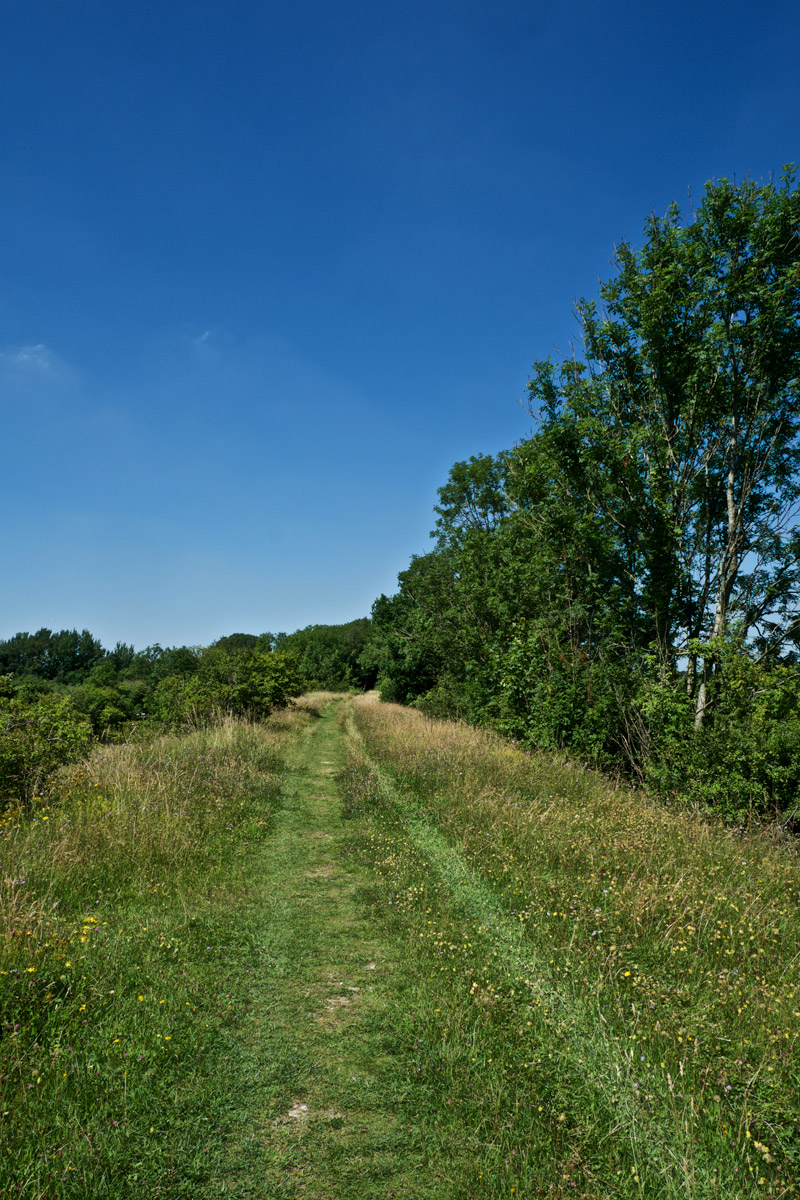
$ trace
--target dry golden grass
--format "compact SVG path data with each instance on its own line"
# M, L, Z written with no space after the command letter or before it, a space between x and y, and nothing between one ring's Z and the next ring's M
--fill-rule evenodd
M295 710L308 713L314 716L319 716L326 705L331 701L342 697L342 693L324 690L317 690L305 694L292 701L292 708L286 711L290 712Z

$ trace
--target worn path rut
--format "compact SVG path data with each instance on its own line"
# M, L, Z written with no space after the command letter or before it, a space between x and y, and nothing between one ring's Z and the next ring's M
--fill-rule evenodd
M314 719L294 752L286 785L286 801L263 853L261 894L255 900L264 915L256 947L258 988L244 1029L238 1033L247 1040L247 1077L243 1082L241 1129L231 1149L228 1171L216 1184L217 1194L266 1198L305 1197L309 1200L430 1196L430 1187L410 1129L401 1126L392 1094L394 1078L389 1043L393 1008L403 987L391 950L368 919L364 898L370 882L345 848L351 832L341 810L336 778L346 759L345 736L336 717L343 701L333 701Z

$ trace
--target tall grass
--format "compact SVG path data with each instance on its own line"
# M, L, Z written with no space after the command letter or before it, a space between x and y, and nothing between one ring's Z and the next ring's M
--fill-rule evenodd
M286 712L264 727L230 722L191 735L102 749L80 768L63 774L47 801L30 810L5 811L0 824L0 993L3 1035L0 1044L0 1195L39 1197L199 1194L221 1151L234 1063L230 1034L246 1002L247 944L248 864L260 839L268 834L279 796L285 751L303 715Z
M361 847L385 878L378 907L405 937L410 971L417 980L416 1023L420 1073L428 1079L442 1121L463 1123L463 1156L474 1164L464 1184L494 1195L515 1195L782 1196L797 1193L800 1107L794 1051L800 1025L800 866L795 847L774 831L733 832L675 812L566 763L530 757L489 734L367 699L355 704L355 719L367 752L346 776L347 808L369 828Z

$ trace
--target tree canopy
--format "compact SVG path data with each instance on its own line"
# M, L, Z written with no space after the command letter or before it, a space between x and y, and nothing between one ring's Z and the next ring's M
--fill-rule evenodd
M581 343L569 359L534 363L527 399L538 426L533 436L495 458L481 455L455 465L440 492L435 549L401 573L397 597L378 599L373 611L377 655L386 694L495 725L530 744L571 749L599 763L673 781L688 759L730 726L734 689L742 722L742 693L782 695L782 720L795 720L786 673L794 663L798 633L800 454L800 196L792 169L777 182L709 183L697 210L685 216L676 205L646 221L640 248L623 241L614 252L615 275L600 285L597 299L577 302ZM749 794L763 803L773 785L754 772Z

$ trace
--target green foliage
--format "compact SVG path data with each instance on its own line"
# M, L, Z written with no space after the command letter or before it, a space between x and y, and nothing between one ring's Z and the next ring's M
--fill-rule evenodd
M169 676L188 677L198 670L201 651L199 647L174 647L165 649L158 644L154 644L135 654L124 674L128 678L140 678L152 685Z
M572 610L561 625L543 623L519 629L496 663L499 688L492 707L493 725L509 736L543 749L572 751L587 761L611 770L618 769L625 745L625 697L631 686L629 665L622 659L608 658L608 643L592 629L593 636L583 637L586 613Z
M409 568L399 576L400 592L394 597L379 596L372 608L373 638L369 650L377 675L382 697L390 702L407 703L416 699L434 687L443 670L442 656L437 644L448 631L434 621L435 597L442 594L442 586L452 578L441 555L414 557Z
M641 250L623 242L615 251L616 275L600 287L599 302L578 303L585 361L536 362L527 393L538 431L508 453L456 463L440 492L435 549L400 574L398 595L375 601L371 649L384 698L494 726L532 746L564 750L736 818L744 811L791 811L800 748L794 732L796 679L789 665L800 641L800 525L800 192L789 170L778 185L710 183L696 212L685 222L677 206L646 222Z
M83 677L103 658L105 652L100 642L87 630L63 630L54 634L49 629L43 628L33 634L19 632L11 639L0 642L0 674L32 675L49 680L68 681Z
M75 707L70 697L44 693L32 699L10 695L0 695L0 802L16 799L26 803L33 797L56 768L80 757L88 751L92 734L90 722Z
M758 665L733 641L720 641L703 649L717 664L712 695L713 718L695 729L693 704L684 682L662 671L654 673L643 688L641 708L650 745L644 777L653 788L665 797L678 796L704 811L716 811L731 821L749 820L756 814L777 815L784 824L797 821L800 786L800 672L795 665Z
M0 686L5 728L0 727L0 771L3 793L28 797L56 766L81 757L91 734L107 742L126 740L137 728L149 735L161 728L201 727L225 713L260 720L304 690L306 683L296 654L288 650L272 654L273 636L234 634L207 648L150 646L139 652L121 642L108 654L91 634L65 631L55 635L45 628L34 634L19 634L0 645L0 660L9 668Z
M367 618L362 618L340 625L312 625L288 635L282 635L279 642L280 648L295 654L301 671L311 686L325 690L338 690L347 689L368 690L375 685L376 671L369 653L365 655L371 634L371 621Z
M495 458L488 455L473 456L465 462L458 462L452 468L447 482L439 491L440 503L434 510L438 516L435 533L441 546L457 544L473 530L492 532L511 509L506 495L506 477L509 455L501 454Z
M68 693L76 709L90 720L94 734L107 740L115 740L125 735L131 723L139 714L135 693L132 689L98 682L90 679L83 683L71 687Z
M263 720L273 709L284 707L290 698L301 693L306 685L296 656L290 652L276 652L272 654L241 648L229 649L216 645L200 653L195 671L184 676L168 675L159 679L145 705L149 722L173 728L185 726L203 727L224 714Z
M226 650L245 649L252 650L258 647L259 641L259 637L253 634L239 633L235 633L217 639L211 647Z
M377 667L381 695L388 700L415 704L434 715L464 717L478 722L487 719L498 692L497 663L512 636L515 623L532 612L532 564L526 530L514 517L507 479L509 455L499 455L496 460L484 455L453 466L448 482L440 490L441 505L437 507L436 550L414 558L399 578L400 591L395 597L380 597L373 606L373 635L369 652Z
M777 654L793 632L798 596L796 501L800 493L800 194L789 171L779 185L710 183L692 221L684 224L678 206L646 223L644 244L638 252L625 242L614 252L618 275L599 289L603 308L582 300L578 307L587 362L538 363L529 390L531 405L542 412L546 431L561 429L573 437L581 506L587 504L624 568L643 642L668 660L694 640L706 643L723 635L732 623ZM703 656L695 708L698 725L705 719L713 662Z

